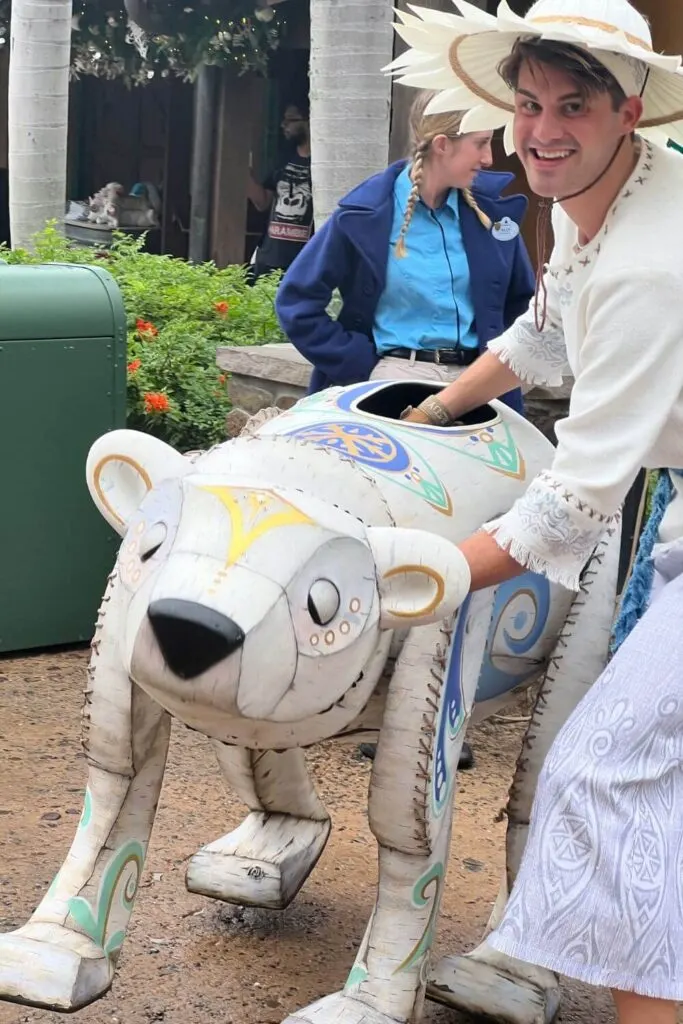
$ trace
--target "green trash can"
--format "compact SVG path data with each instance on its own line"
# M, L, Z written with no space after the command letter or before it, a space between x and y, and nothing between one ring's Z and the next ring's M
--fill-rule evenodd
M92 637L100 601L121 540L103 520L90 499L85 478L86 456L93 441L107 431L126 426L126 319L120 290L110 274L98 268L74 265L51 264L35 266L0 265L0 580L0 653L88 641Z

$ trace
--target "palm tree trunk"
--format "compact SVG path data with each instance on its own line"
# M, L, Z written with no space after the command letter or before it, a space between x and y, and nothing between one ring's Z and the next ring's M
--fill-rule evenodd
M393 36L393 5L385 0L311 0L310 120L311 132L313 196L316 229L320 228L343 195L365 178L385 167L388 159L391 91L391 81L381 73L381 68L392 60Z
M69 74L72 7L72 0L13 0L11 15L11 46L8 99L8 158L10 205L10 229L13 248L29 246L33 235L44 227L47 221L54 218L61 224L65 209L67 156Z

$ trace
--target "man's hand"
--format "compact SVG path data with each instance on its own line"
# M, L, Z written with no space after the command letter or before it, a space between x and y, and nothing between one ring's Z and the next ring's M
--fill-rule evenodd
M438 396L439 402L446 410L451 424L468 412L520 386L520 380L514 372L491 352L485 352L454 381L441 390ZM425 403L421 403L422 409Z
M448 410L438 397L433 395L427 397L418 407L414 408L409 406L401 415L401 420L443 427L449 426L452 422L452 418Z
M429 417L418 407L414 407L408 406L401 415L401 420L407 422L411 422L423 424L429 424L430 422Z

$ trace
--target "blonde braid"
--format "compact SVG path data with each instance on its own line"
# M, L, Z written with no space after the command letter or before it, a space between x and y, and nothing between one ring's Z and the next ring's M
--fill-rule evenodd
M416 206L419 200L424 158L431 144L431 140L422 140L415 149L411 170L412 186L408 199L405 212L398 239L395 246L395 254L398 259L406 258L407 252L405 242L405 238L414 214Z
M465 200L468 206L474 211L483 227L488 231L492 230L493 224L490 218L479 206L470 188L464 188L462 191Z
M434 139L441 134L450 139L459 138L463 114L458 111L434 114L426 114L427 108L437 93L433 91L420 91L411 107L409 125L412 150L412 164L411 169L412 185L409 195L403 220L394 251L397 258L403 258L407 255L406 238L420 195L423 177L424 163ZM475 213L483 227L489 232L493 226L492 221L479 206L470 188L462 189L465 201Z

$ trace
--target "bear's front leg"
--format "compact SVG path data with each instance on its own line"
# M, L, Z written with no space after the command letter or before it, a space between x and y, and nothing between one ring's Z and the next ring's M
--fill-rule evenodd
M288 1017L285 1024L414 1024L422 1019L428 963L436 928L449 852L456 771L474 696L490 618L491 593L480 593L463 605L452 627L441 624L411 630L405 642L391 681L371 780L369 824L379 843L379 873L377 898L366 933L343 991L328 996Z
M89 763L89 773L82 816L70 850L49 890L25 926L0 936L0 999L62 1011L73 1011L101 997L110 987L138 889L161 788L170 734L170 716L130 681L120 662L117 640L121 613L115 573L105 594L95 634L84 713L84 741Z

